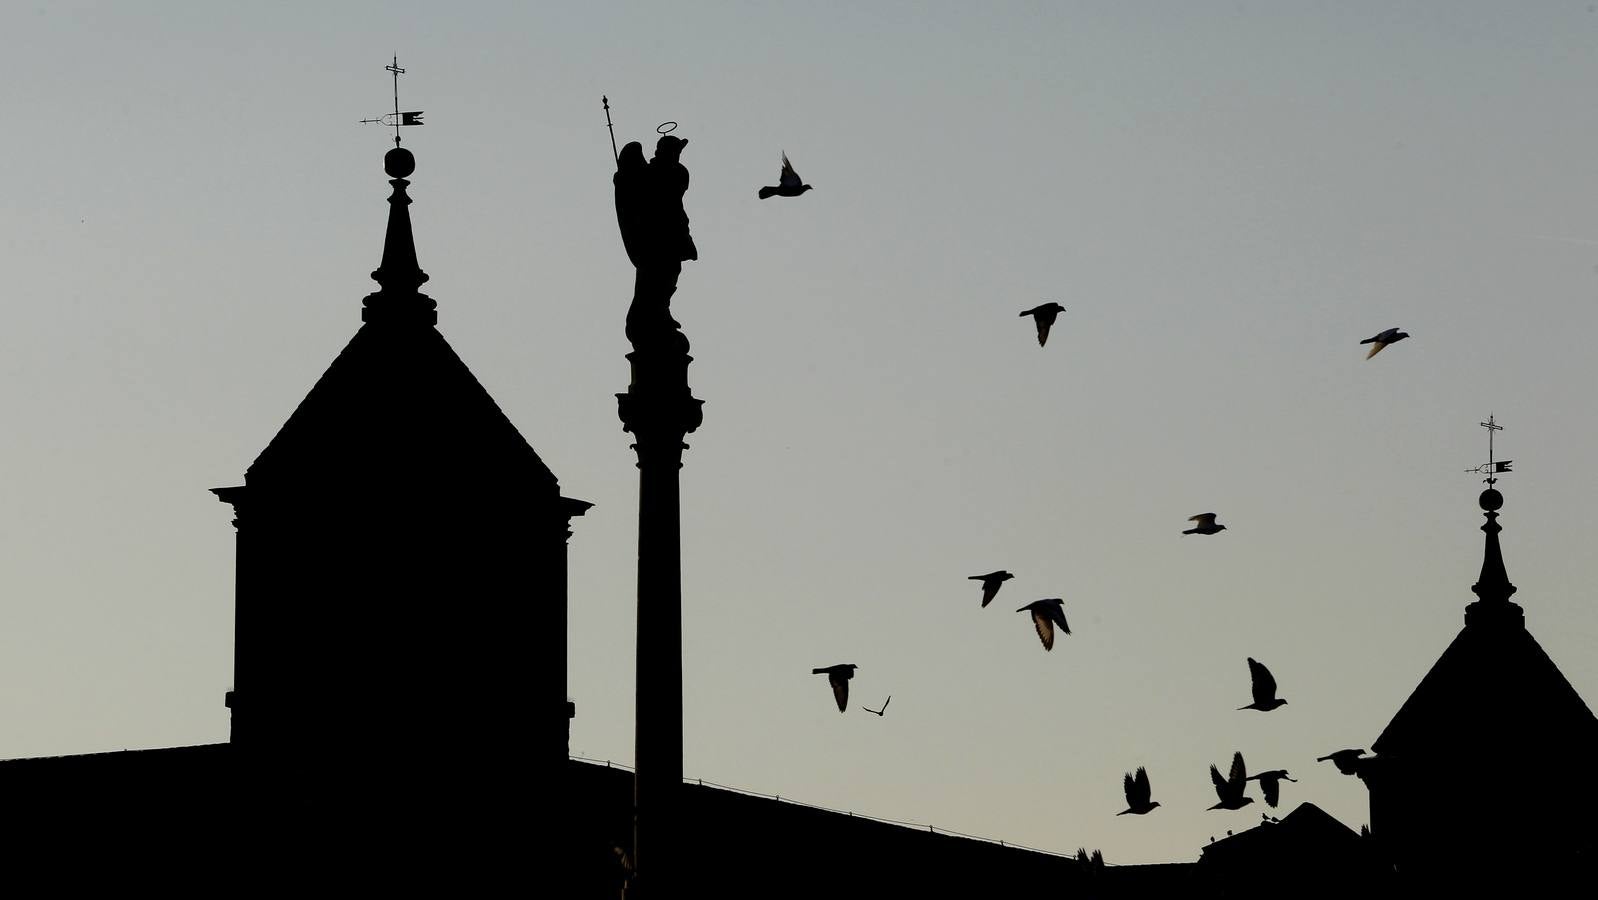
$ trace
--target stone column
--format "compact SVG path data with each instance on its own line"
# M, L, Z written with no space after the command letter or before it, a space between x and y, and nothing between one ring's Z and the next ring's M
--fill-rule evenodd
M701 401L693 397L687 381L688 341L665 311L675 287L677 268L639 268L628 332L635 349L627 355L632 375L628 391L617 395L623 428L632 434L640 476L638 544L634 842L632 857L634 877L627 891L628 899L682 896L679 877L681 819L679 813L683 766L682 590L681 585L679 473L686 436L702 423Z

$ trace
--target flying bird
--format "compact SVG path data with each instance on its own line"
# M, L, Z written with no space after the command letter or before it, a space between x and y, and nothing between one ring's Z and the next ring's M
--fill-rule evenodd
M782 156L783 163L778 187L765 186L761 188L758 193L759 199L764 199L774 196L795 197L813 188L808 184L803 184L784 152Z
M1332 761L1341 774L1350 775L1355 774L1361 757L1367 752L1363 749L1344 749L1325 756L1319 757L1316 761Z
M1203 513L1190 517L1188 521L1198 523L1195 527L1183 531L1182 534L1197 534L1212 535L1226 529L1227 526L1215 523L1217 514L1212 513Z
M1238 710L1253 709L1261 711L1271 711L1288 702L1284 699L1276 698L1277 685L1275 679L1266 667L1252 658L1247 658L1251 676L1251 688L1254 702Z
M1248 780L1259 780L1265 800L1270 807L1277 807L1280 795L1280 782L1284 780L1296 783L1296 779L1291 778L1286 770L1271 770L1248 777Z
M1361 345L1369 343L1374 344L1367 355L1367 359L1371 358L1387 346L1409 337L1408 333L1400 331L1397 327L1387 329L1372 337L1361 341Z
M1035 320L1040 348L1045 345L1050 329L1056 320L1058 314L1067 310L1056 302L1050 302L1019 313L1019 317L1033 316Z
M1223 778L1215 765L1210 765L1210 775L1220 802L1208 809L1220 809L1237 810L1253 802L1253 799L1244 795L1247 780L1245 764L1241 752L1235 752L1228 777Z
M1071 633L1063 613L1062 598L1051 598L1034 601L1020 608L1016 612L1029 611L1039 636L1046 651L1052 650L1056 624L1064 635Z
M881 709L872 709L868 707L861 707L865 711L878 715L879 717L883 716L888 705L891 701L891 694L885 701Z
M1151 787L1145 768L1139 767L1135 774L1126 772L1123 781L1123 788L1127 803L1129 808L1117 814L1118 816L1127 814L1144 815L1162 804L1150 801Z
M982 582L982 607L985 608L995 596L1004 582L1014 577L1012 573L1003 570L999 570L983 575L969 576L969 580L978 580Z
M855 664L841 664L833 666L813 669L813 674L827 674L840 713L845 711L848 697L848 682L854 676Z

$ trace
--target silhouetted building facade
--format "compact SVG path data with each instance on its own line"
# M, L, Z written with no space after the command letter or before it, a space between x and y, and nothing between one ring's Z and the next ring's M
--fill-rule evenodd
M227 692L232 740L221 745L0 762L11 848L104 858L114 851L134 866L205 868L227 865L258 879L292 885L311 875L349 884L489 883L541 860L526 812L547 803L548 777L565 766L570 714L566 685L566 547L569 521L590 504L562 497L557 479L437 330L436 303L418 290L428 277L417 265L405 188L415 160L398 146L384 158L393 188L377 292L365 297L361 327L247 471L242 486L214 490L234 508L237 533L234 690ZM113 866L77 874L96 883L141 881Z
M405 188L415 161L398 146L384 160L394 188L376 293L365 298L360 329L249 468L243 486L215 491L237 511L236 680L230 696L233 747L270 799L316 804L330 794L374 817L381 830L471 832L487 806L513 808L530 767L543 772L563 764L569 713L565 693L566 546L569 518L588 506L562 497L556 478L436 329L436 303L417 289L429 279L417 265Z
M382 257L356 333L246 472L243 485L214 490L234 511L238 545L230 743L0 762L0 842L11 866L49 867L61 888L146 884L234 890L248 886L535 890L547 896L613 898L621 892L635 835L633 774L568 760L566 547L570 522L590 505L562 496L557 479L437 330L437 304L422 292L406 193L415 160L397 145L384 160L393 187ZM1502 495L1484 491L1486 554L1463 629L1354 769L1370 791L1372 836L1364 839L1311 804L1206 847L1198 863L1095 867L1073 859L695 785L670 793L655 835L674 880L658 892L700 897L1003 896L1133 897L1160 894L1209 897L1481 894L1487 886L1555 885L1582 875L1594 834L1584 818L1598 800L1598 720L1528 631L1503 566L1496 519ZM621 398L623 420L639 441L640 468L663 476L641 487L641 535L655 519L658 548L640 537L640 600L659 601L680 626L676 466L700 412L687 387L687 345L668 314L683 245L674 244L668 274L642 273L629 321L635 382ZM680 770L680 637L661 642L661 669L676 660L661 715L669 787Z
M1497 517L1503 495L1490 487L1480 498L1487 517L1485 555L1474 601L1465 608L1465 625L1373 744L1374 756L1359 761L1356 772L1369 788L1372 834L1397 870L1399 887L1406 895L1421 896L1451 891L1473 896L1487 887L1553 885L1584 875L1595 836L1590 817L1598 797L1598 720L1527 629L1523 609L1509 600L1516 590L1507 577L1499 544Z

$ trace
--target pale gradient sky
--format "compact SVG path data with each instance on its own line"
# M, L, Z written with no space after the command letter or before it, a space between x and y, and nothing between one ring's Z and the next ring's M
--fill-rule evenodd
M1284 809L1310 799L1354 827L1367 820L1365 789L1313 757L1370 742L1458 629L1481 556L1476 478L1489 411L1503 422L1506 562L1533 632L1585 698L1598 702L1594 357L1598 317L1598 17L1587 3L672 4L18 3L0 4L0 298L0 758L223 741L231 670L233 529L208 488L233 484L357 328L386 217L385 131L355 121L389 109L388 57L400 54L402 108L426 110L426 127L409 130L417 248L445 335L561 479L565 494L597 503L571 539L569 665L575 753L631 761L636 469L612 399L628 382L622 322L632 279L615 227L600 93L610 94L621 141L677 119L694 181L686 201L702 260L687 265L674 307L693 344L692 383L706 410L683 469L687 774L795 799L1065 851L1100 846L1111 863L1194 859L1206 838L1256 823L1260 806L1218 813L1206 769L1242 749L1253 769L1289 768ZM1059 595L1076 632L1045 655L1017 605ZM1246 711L1250 654L1272 667L1290 704L1266 716ZM1160 810L1119 819L1121 773L1147 765ZM814 191L794 200L756 200L786 150ZM1017 312L1050 299L1068 307L1043 351ZM845 716L811 666L860 665ZM984 611L968 575L1004 567L1018 575ZM434 614L492 617L500 598L442 598ZM1414 336L1367 362L1358 340L1396 324ZM1216 538L1182 537L1186 516L1213 509L1230 529ZM856 711L894 695L884 719Z

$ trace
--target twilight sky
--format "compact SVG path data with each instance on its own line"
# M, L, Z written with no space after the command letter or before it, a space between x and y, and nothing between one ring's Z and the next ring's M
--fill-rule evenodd
M1309 799L1355 827L1368 820L1364 787L1313 757L1370 743L1460 626L1482 553L1476 497L1488 413L1500 419L1506 561L1532 631L1588 702L1598 701L1594 353L1598 319L1598 15L1589 3L898 3L456 4L0 3L0 304L0 758L223 741L232 661L233 529L208 488L233 484L353 333L381 251L388 132L355 122L390 109L389 56L400 55L402 108L427 112L404 144L418 156L411 213L443 333L561 479L565 494L596 503L570 543L572 751L631 761L636 470L612 397L628 382L622 324L633 275L616 232L600 94L610 94L619 140L651 139L657 122L678 120L693 183L685 201L702 259L687 265L673 307L693 344L692 383L706 410L683 469L687 775L795 799L1063 851L1100 846L1111 863L1192 860L1208 837L1255 824L1261 806L1216 813L1206 767L1242 750L1252 769L1288 768L1283 809ZM1075 632L1045 654L1018 605L1059 595ZM1248 701L1247 655L1272 667L1290 704L1269 714L1235 711ZM1121 773L1147 765L1159 811L1119 819ZM859 664L850 711L840 716L815 665ZM759 202L786 150L814 192ZM1051 299L1068 307L1043 350L1018 312ZM1003 567L1017 574L987 610L965 576ZM1414 336L1367 362L1358 340L1397 324ZM1230 529L1216 537L1182 536L1186 517L1210 510ZM442 597L435 615L481 614L494 600ZM859 713L893 694L887 717Z

